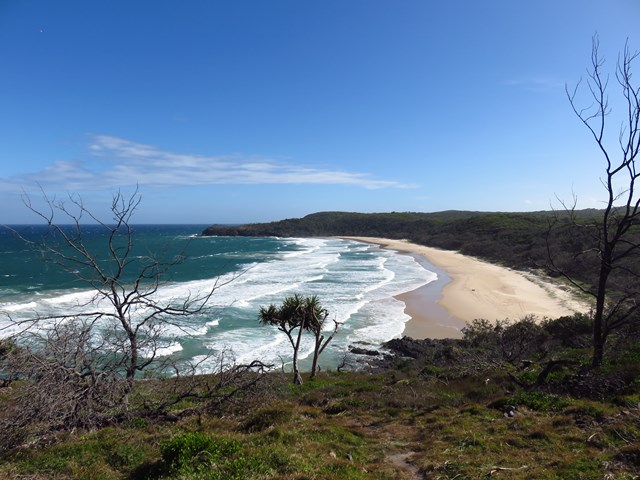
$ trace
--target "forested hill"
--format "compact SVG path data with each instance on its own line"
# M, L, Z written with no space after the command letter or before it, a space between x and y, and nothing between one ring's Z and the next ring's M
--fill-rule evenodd
M203 232L203 236L270 236L293 237L326 236L370 236L409 240L419 244L457 251L520 269L537 268L548 264L547 239L549 237L556 248L566 252L565 244L571 243L572 250L588 243L587 233L573 232L569 237L560 229L553 229L551 236L548 235L550 223L554 221L555 213L549 211L518 213L475 212L463 211L444 211L433 213L415 213L409 212L377 213L325 212L311 214L302 218L290 219L275 222L250 224L237 226L210 226ZM581 220L588 223L597 219L603 212L591 209L574 212ZM560 224L567 222L569 216L563 212L560 216Z

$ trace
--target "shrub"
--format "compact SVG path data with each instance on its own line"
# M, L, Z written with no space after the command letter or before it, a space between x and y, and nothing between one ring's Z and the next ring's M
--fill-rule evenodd
M564 316L553 320L547 319L542 322L543 329L555 340L563 346L573 348L584 348L589 346L591 341L592 323L588 315L580 313L569 316Z
M292 418L293 414L290 408L273 407L275 408L266 408L258 411L252 415L241 425L240 430L247 433L260 432L279 424L285 423Z
M548 336L534 316L529 315L512 324L502 324L500 334L500 345L502 350L503 358L510 363L515 364L533 355L546 353L546 341Z
M499 320L493 323L483 319L477 319L463 329L463 343L468 347L482 351L490 358L497 359L515 364L533 355L543 355L547 352L548 334L532 315L528 315L515 322L508 320Z
M474 319L471 323L464 327L462 331L463 335L463 341L467 346L477 348L488 348L497 345L496 327L489 321L485 319Z

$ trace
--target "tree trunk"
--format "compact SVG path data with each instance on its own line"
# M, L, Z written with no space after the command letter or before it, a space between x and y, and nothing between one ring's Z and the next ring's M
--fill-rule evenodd
M606 301L607 282L611 269L611 264L610 260L611 256L609 250L605 248L601 262L601 266L598 281L598 287L596 301L596 308L593 320L593 339L592 368L598 368L601 366L604 354L604 349L606 338L604 321Z
M604 350L605 342L606 338L601 336L599 339L596 339L594 334L594 341L592 363L592 367L598 369L601 365L603 360L604 354Z
M302 385L303 381L299 371L298 362L298 355L301 341L302 333L304 329L305 322L304 318L299 328L298 336L296 342L294 349L293 356L293 383L297 385Z
M318 368L318 362L320 353L320 349L322 341L324 337L322 336L316 336L315 341L313 359L310 379L314 379Z

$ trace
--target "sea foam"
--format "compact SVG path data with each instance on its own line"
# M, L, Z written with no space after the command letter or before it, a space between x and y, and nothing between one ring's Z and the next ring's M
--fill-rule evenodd
M258 324L258 313L261 306L279 305L285 296L299 294L304 296L317 295L329 314L325 327L328 332L334 328L334 321L340 324L339 330L323 357L323 362L335 365L353 343L363 343L374 346L402 334L405 322L410 318L404 313L404 304L393 297L436 280L436 274L426 269L412 256L378 248L373 245L333 238L277 239L220 239L193 239L199 250L193 263L198 278L187 278L161 286L154 298L161 303L175 303L214 291L206 311L195 316L174 318L162 333L163 348L158 354L167 355L178 352L183 358L206 359L206 352L214 355L232 351L236 362L246 363L256 359L279 366L291 361L291 347L286 336L275 328ZM88 290L64 290L40 295L26 293L17 299L14 294L10 302L0 303L0 310L10 313L13 320L32 318L36 311L40 316L112 308L104 299L92 304L95 292ZM235 267L221 273L208 263L214 255L217 261L227 261ZM312 338L305 338L300 357L308 360L313 350ZM5 336L13 330L7 327L0 335ZM233 243L243 241L242 248L235 248ZM0 327L9 321L3 316ZM200 368L206 368L206 360Z

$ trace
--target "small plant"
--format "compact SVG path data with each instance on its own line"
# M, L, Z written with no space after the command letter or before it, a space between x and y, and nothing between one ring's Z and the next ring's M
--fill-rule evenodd
M557 412L569 405L568 401L560 396L538 391L524 391L516 393L513 397L499 399L489 404L489 407L502 411L507 410L513 407L524 406L532 410L543 412Z
M570 403L568 401L557 395L550 394L543 392L537 392L521 392L515 395L511 400L511 404L518 406L522 405L532 410L547 412L560 411Z
M293 416L291 409L278 407L274 407L272 408L262 409L252 415L241 425L240 430L246 433L259 432L266 430L272 427L289 421Z
M239 453L242 448L239 442L222 438L215 438L199 432L195 431L181 434L162 444L161 449L162 460L170 471L196 471L200 467L214 462L218 460L226 459L235 454Z

